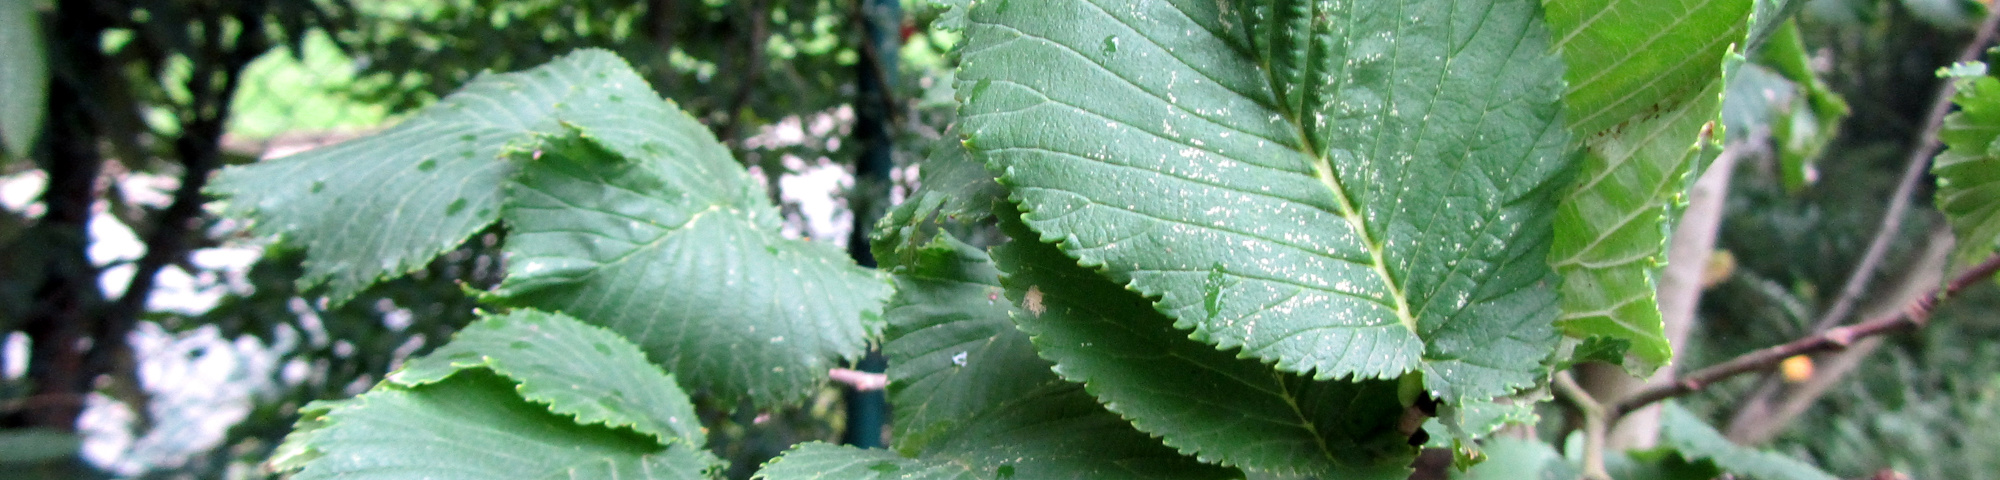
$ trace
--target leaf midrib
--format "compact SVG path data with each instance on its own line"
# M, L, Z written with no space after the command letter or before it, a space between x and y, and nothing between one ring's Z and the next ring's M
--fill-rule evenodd
M1268 56L1257 58L1273 101L1298 138L1297 150L1311 159L1315 178L1330 190L1339 209L1336 213L1347 222L1370 255L1370 269L1375 272L1391 298L1399 322L1414 335L1420 331L1404 291L1388 270L1383 245L1370 234L1367 224L1334 171L1331 160L1320 147L1315 146L1302 118L1303 103L1296 109L1290 109L1279 97L1282 87ZM1321 52L1308 41L1301 71L1316 72L1309 66L1316 65L1314 57ZM1312 2L1308 16L1318 17L1320 4Z

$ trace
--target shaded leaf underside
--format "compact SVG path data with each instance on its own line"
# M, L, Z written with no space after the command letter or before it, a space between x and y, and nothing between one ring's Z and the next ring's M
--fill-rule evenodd
M1562 277L1561 327L1577 337L1606 337L1630 342L1627 366L1645 372L1666 363L1671 356L1657 302L1657 273L1664 259L1670 212L1688 186L1701 150L1702 131L1719 114L1723 57L1744 38L1750 0L1552 0L1545 3L1558 50L1569 65L1566 102L1573 131L1587 147L1574 184L1559 208L1550 260Z
M801 444L767 465L757 478L772 480L833 479L1096 479L1103 478L1188 479L1240 478L1241 472L1206 464L1174 452L1107 410L1079 386L1059 379L1008 317L1017 310L999 293L998 273L982 251L939 232L926 241L904 237L917 231L898 229L875 240L884 269L894 272L898 290L888 309L889 393L896 417L895 450L867 450L816 443ZM902 216L928 218L937 213L937 204Z
M889 359L890 397L896 417L895 452L806 444L787 453L760 474L775 480L814 478L875 478L1196 479L1240 478L1241 473L1180 455L1108 411L1078 385L1059 379L1008 318L1015 309L999 294L998 273L981 250L941 233L928 241L906 242L893 236L877 239L877 246L895 250L882 267L895 273L899 290L887 313L890 325L884 352Z
M1387 378L1422 369L1430 390L1444 398L1485 398L1530 384L1553 343L1554 292L1545 260L1548 228L1568 137L1559 118L1560 66L1549 53L1537 3L1520 1L1292 2L1066 2L1015 0L979 4L971 14L959 90L971 93L961 112L970 147L1000 173L1040 239L1059 242L1064 252L1148 297L1199 340L1318 377Z
M994 250L1011 299L1031 306L1015 314L1017 324L1031 335L1040 354L1056 363L1056 371L1069 380L1085 384L1090 393L1141 430L1161 437L1167 445L1210 462L1278 473L1334 474L1338 478L1402 478L1409 460L1408 434L1397 430L1405 410L1398 400L1397 382L1388 380L1319 380L1274 370L1253 358L1242 358L1190 339L1143 298L1076 264L1054 246L1036 241L1016 219L1002 222L1017 239Z

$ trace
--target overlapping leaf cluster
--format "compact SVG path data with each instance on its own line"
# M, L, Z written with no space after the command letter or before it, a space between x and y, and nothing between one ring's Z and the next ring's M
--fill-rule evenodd
M1677 62L1630 66L1665 70L1710 90L1624 84L1567 90L1594 106L1583 129L1565 123L1565 76L1541 5L1534 2L1077 2L1014 0L977 4L969 10L960 78L962 132L972 160L985 164L1001 185L962 181L968 196L915 197L915 202L963 216L970 198L1006 194L998 207L1006 244L992 250L1018 328L1031 336L1035 352L1140 431L1205 462L1276 474L1400 476L1429 402L1444 401L1447 412L1539 383L1557 346L1558 278L1550 256L1561 221L1603 230L1623 229L1636 209L1654 213L1637 224L1660 232L1671 196L1693 163L1698 130L1716 115L1722 52L1743 38L1749 5L1700 20L1721 30L1668 29L1713 45ZM1670 156L1625 152L1668 169L1644 190L1619 182L1595 190L1632 199L1618 210L1560 218L1557 203L1580 197L1569 185L1578 132L1596 134L1661 103L1705 105L1675 117L1692 128L1633 134L1669 147ZM1635 61L1631 46L1566 30L1567 53L1616 66ZM1651 296L1650 282L1584 285L1596 295ZM1622 255L1657 256L1662 240L1618 244ZM1663 344L1655 328L1615 337L1627 342ZM1614 25L1590 33L1621 35L1659 26ZM823 461L836 453L812 448L792 454ZM1639 101L1611 90L1650 89ZM1603 79L1626 81L1643 75L1613 72ZM1657 261L1632 271L1643 281ZM931 453L907 450L919 462Z
M604 51L582 51L529 71L485 76L393 129L354 142L224 172L214 187L235 213L256 219L255 228L307 253L306 285L326 282L336 303L381 278L406 273L497 221L505 230L506 277L483 301L517 313L481 320L430 357L413 362L359 399L317 406L290 443L287 466L305 467L305 476L372 475L376 478L410 478L436 468L488 472L487 478L545 475L702 478L713 465L682 385L730 404L741 398L761 407L788 404L815 390L836 361L855 358L880 328L879 310L891 286L832 247L783 238L763 191L702 125L649 89L622 60ZM437 451L437 459L397 454L416 445ZM494 433L468 438L460 433L477 428Z
M496 475L698 477L713 465L680 387L770 407L796 398L875 333L885 333L896 448L878 452L809 442L766 465L759 478L1404 478L1433 416L1459 447L1493 429L1492 400L1536 388L1563 359L1563 334L1630 352L1629 367L1650 370L1670 358L1652 295L1669 213L1699 161L1720 108L1725 60L1785 17L1786 2L1167 0L994 0L964 7L958 138L924 163L923 188L884 222L873 245L894 288L825 247L781 238L763 194L700 125L652 93L615 56L585 51L528 72L486 76L399 127L362 141L228 172L217 186L238 212L310 254L308 283L329 283L336 301L383 277L401 274L496 221L507 229L507 279L485 300L514 312L489 318L358 399L314 406L283 461L312 476L415 477L424 469L389 449L413 444L460 462L453 467ZM482 424L530 441L518 449L445 433Z

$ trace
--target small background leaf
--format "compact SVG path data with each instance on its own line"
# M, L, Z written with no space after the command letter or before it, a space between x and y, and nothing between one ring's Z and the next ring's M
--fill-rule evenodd
M1666 403L1662 413L1661 443L1674 449L1689 460L1709 460L1726 472L1757 480L1832 480L1836 478L1807 463L1779 454L1737 445L1724 437L1704 421L1676 403Z
M1959 89L1954 99L1960 110L1948 116L1940 137L1947 148L1934 161L1931 172L1939 178L1935 204L1946 216L1958 241L1952 262L1956 266L1970 265L1988 254L2000 240L2000 141L2000 95L2000 80L1989 75L1958 79Z
M0 166L9 158L27 158L40 131L47 105L49 75L47 54L41 30L42 20L34 0L0 0L0 146L4 146L6 157L0 159Z

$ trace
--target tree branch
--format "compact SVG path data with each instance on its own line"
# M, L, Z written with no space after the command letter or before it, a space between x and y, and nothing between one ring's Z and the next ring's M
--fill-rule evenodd
M1594 398L1576 382L1568 370L1556 373L1553 384L1555 391L1575 407L1582 414L1584 421L1585 444L1583 448L1582 477L1589 480L1610 480L1604 458L1608 428L1611 418L1607 418L1605 405Z
M1924 128L1913 141L1915 146L1906 158L1904 171L1884 213L1877 231L1865 252L1834 301L1814 323L1812 333L1823 332L1842 321L1850 313L1855 302L1867 289L1874 272L1886 255L1889 245L1894 239L1908 210L1913 193L1941 145L1940 133L1946 116L1952 111L1952 99L1957 91L1955 82L1943 81L1933 100ZM1977 61L2000 29L2000 9L1995 9L1987 15L1974 38L1960 51L1957 62Z
M1911 203L1911 198L1941 145L1940 133L1945 118L1953 109L1952 99L1957 91L1955 82L1943 81L1933 99L1923 128L1912 141L1913 147L1906 158L1904 170L1884 212L1875 234L1838 294L1808 330L1814 334L1823 333L1844 321L1851 314L1856 301L1868 290L1872 279L1898 233ZM1736 424L1747 418L1760 417L1783 391L1775 376L1767 374L1760 379L1757 386L1739 403L1730 423ZM2000 29L2000 10L1993 10L1986 16L1973 38L1960 50L1957 62L1977 61Z
M1768 369L1791 356L1844 349L1857 340L1909 328L1925 326L1936 303L1954 296L1964 289L1994 275L2000 268L2000 254L1995 254L1953 279L1949 284L1905 305L1899 312L1853 325L1835 328L1800 338L1787 343L1754 351L1686 375L1671 383L1647 388L1618 402L1611 412L1614 419L1639 408L1665 399L1701 390L1714 383L1740 374Z
M829 378L834 381L849 386L858 391L865 391L880 390L886 387L888 381L885 374L841 368L834 368L829 370Z

